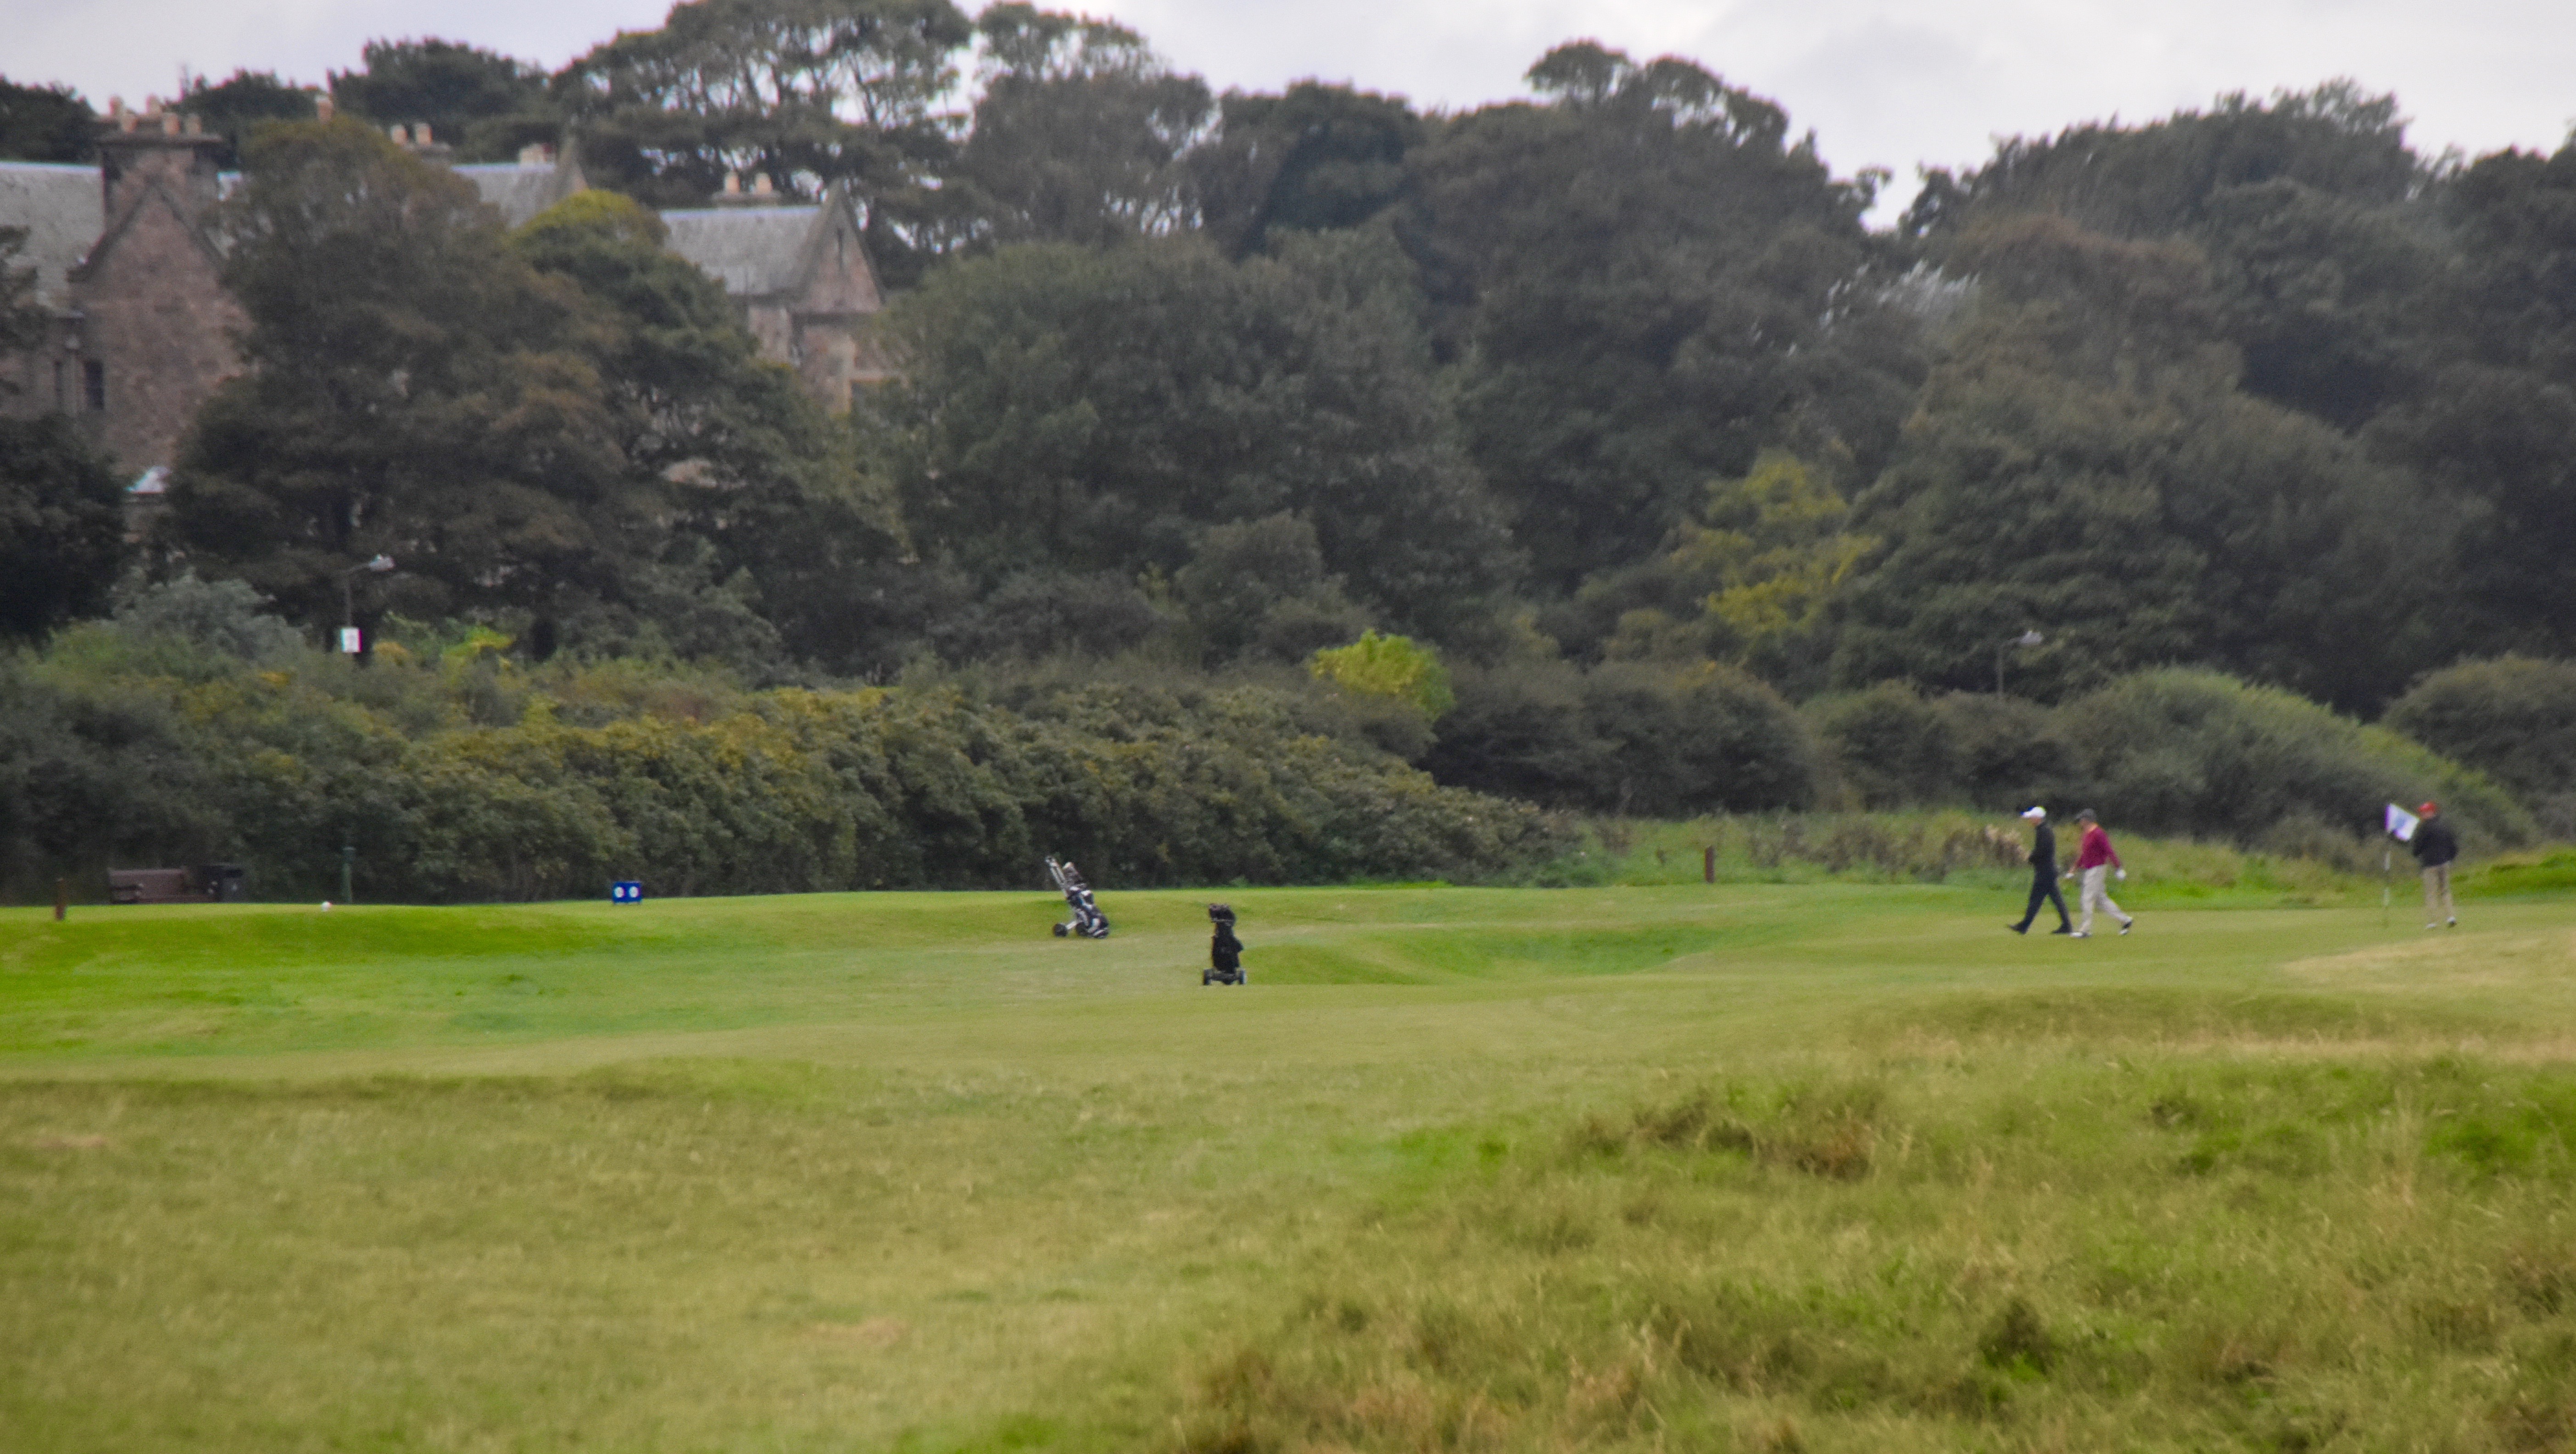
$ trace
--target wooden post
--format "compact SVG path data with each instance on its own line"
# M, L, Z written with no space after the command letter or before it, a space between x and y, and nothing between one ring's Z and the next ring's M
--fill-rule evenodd
M55 884L54 905L53 917L57 923L66 920L68 901L68 886L67 879L58 877Z
M1713 885L1715 881L1715 871L1716 849L1714 845L1708 845L1704 847L1703 862L1703 870L1704 882Z

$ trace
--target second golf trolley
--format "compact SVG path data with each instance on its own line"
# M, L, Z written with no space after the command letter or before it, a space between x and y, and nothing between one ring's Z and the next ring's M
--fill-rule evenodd
M1080 937L1097 940L1109 937L1112 925L1096 904L1092 890L1071 861L1060 861L1051 855L1045 860L1048 873L1071 910L1071 918L1052 927L1055 937Z
M1241 985L1248 981L1241 962L1242 944L1235 932L1236 916L1228 904L1215 903L1208 906L1208 916L1213 926L1210 965L1203 973L1202 986L1216 984Z

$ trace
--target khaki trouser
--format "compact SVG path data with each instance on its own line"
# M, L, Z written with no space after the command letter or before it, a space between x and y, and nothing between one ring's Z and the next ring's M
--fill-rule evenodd
M2132 921L2109 896L2105 887L2111 868L2107 864L2081 870L2081 918L2077 928L2078 933L2090 933L2097 904L2125 926Z
M2426 866L2422 871L2428 926L2447 920L2456 921L2456 908L2451 891L2451 863Z

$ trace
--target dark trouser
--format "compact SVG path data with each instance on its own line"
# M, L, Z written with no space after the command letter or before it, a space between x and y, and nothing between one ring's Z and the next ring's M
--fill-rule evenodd
M2019 925L2025 930L2035 921L2043 903L2053 903L2059 915L2062 928L2070 927L2070 917L2055 874L2049 871L2036 871L2027 909Z

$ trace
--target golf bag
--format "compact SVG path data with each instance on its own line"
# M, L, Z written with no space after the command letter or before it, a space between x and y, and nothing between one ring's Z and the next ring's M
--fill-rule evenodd
M1093 892L1071 861L1061 861L1050 855L1046 860L1047 871L1071 910L1071 919L1053 926L1055 937L1077 936L1092 939L1105 939L1111 933L1111 923L1095 904Z
M1203 974L1202 985L1218 984L1241 985L1248 981L1241 964L1242 945L1235 933L1236 916L1228 904L1218 903L1209 905L1208 914L1213 926L1210 966Z

